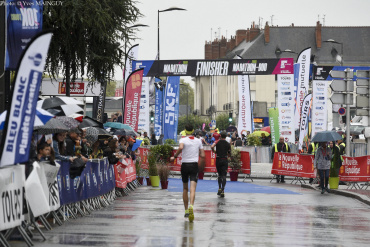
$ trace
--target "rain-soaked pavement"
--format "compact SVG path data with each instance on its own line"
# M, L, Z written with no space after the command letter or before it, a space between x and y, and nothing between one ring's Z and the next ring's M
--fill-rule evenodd
M243 182L228 182L224 198L217 198L217 180L199 180L194 208L195 219L192 224L184 217L180 178L169 179L169 190L144 186L137 189L128 196L117 198L113 204L98 211L94 211L90 216L83 217L65 222L62 226L54 225L51 231L43 230L47 240L42 242L40 235L36 233L33 239L35 246L248 246L369 246L370 240L370 206L351 198L333 194L326 194L322 195L317 191L303 188L298 184L277 184L261 179ZM13 240L10 246L27 246L24 242Z

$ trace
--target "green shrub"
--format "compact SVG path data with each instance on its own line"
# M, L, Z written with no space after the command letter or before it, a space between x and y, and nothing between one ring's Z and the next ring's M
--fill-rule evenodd
M262 146L261 138L257 136L251 135L249 135L247 139L247 145L250 146Z
M231 146L231 154L229 158L228 159L228 166L233 170L239 170L241 167L241 154L239 149L233 146Z

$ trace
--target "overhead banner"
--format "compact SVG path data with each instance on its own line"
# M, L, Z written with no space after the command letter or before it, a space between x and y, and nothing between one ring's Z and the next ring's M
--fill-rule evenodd
M312 99L312 94L308 94L304 99L301 110L301 117L299 131L299 150L303 149L302 148L303 142L305 137L308 133L308 125L310 112Z
M143 77L142 82L141 94L140 103L140 109L139 118L138 129L149 133L150 118L149 101L149 84L150 78L146 77Z
M295 106L294 97L294 77L293 73L288 75L277 75L278 89L278 106L279 110L280 136L284 137L284 142L296 143L295 142L294 119L294 110Z
M1 169L0 176L0 192L2 196L0 206L0 231L13 228L21 225L22 221L24 221L25 217L28 212L27 205L24 204L25 200L25 165L18 165Z
M314 165L314 155L304 155L288 153L284 153L278 152L274 157L271 173L272 174L289 176L309 178L315 178L316 176Z
M164 137L163 140L172 139L177 143L177 134L178 118L179 112L180 80L180 76L171 76L167 78L167 83L165 89L164 107L163 130Z
M160 136L163 132L162 133L163 119L163 98L164 92L162 88L162 90L155 88L155 105L154 124L154 132L156 136ZM155 78L156 82L161 80Z
M237 126L238 131L238 135L241 136L243 135L247 136L247 131L251 131L249 132L252 133L252 121L251 110L250 89L249 76L247 75L239 75L238 78L239 103L239 113L238 128Z
M324 81L320 81L314 80L312 86L313 90L312 111L311 121L312 125L311 136L315 136L316 133L327 130L327 120L328 116L327 112L328 108L328 96L327 98L328 90L328 83Z
M340 166L339 178L340 176L340 181L366 182L370 181L370 156L352 157L343 156L343 163L341 167Z
M310 65L311 47L304 49L299 55L297 59L297 63L299 64L298 81L297 98L297 103L299 111L301 110L305 96L308 94L309 86L309 79ZM295 129L299 129L299 128L302 112L296 112L295 119Z
M16 75L14 86L12 90L12 97L9 111L8 112L5 123L0 150L1 154L1 158L0 167L26 162L28 161L30 150L30 146L33 130L40 85L42 78L49 46L52 35L51 31L39 35L31 42L22 57Z
M239 75L259 75L282 74L294 74L293 67L294 62L293 58L283 58L279 59L244 59L222 60L140 60L135 62L146 66L144 76L194 76L216 76Z
M131 73L126 84L125 93L126 91L124 102L124 124L126 124L133 128L135 132L136 131L138 130L139 116L140 112L140 105L141 93L143 77L143 69L138 69Z
M42 31L43 15L43 0L33 0L21 1L7 0L5 1L0 1L6 6L7 40L6 53L6 57L5 70L15 70L23 52L32 38Z
M272 145L273 145L279 142L279 132L280 134L279 125L279 109L275 107L273 108L269 108L268 112L269 116L269 120L271 135L271 139Z

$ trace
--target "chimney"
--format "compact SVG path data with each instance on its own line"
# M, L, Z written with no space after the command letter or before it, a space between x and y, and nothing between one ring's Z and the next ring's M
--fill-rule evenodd
M243 29L241 30L237 30L236 33L236 45L239 45L242 41L246 39L247 35L247 31Z
M206 40L205 47L205 57L206 61L208 59L212 59L212 42L207 42Z
M322 25L321 25L319 21L317 21L317 23L315 32L316 44L316 48L321 48L322 43L321 30Z
M265 43L269 43L270 41L270 34L269 30L270 32L270 28L267 21L265 27L264 31L265 39Z

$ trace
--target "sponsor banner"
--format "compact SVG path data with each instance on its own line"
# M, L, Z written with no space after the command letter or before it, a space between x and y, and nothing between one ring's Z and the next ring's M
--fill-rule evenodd
M159 89L155 88L155 105L154 124L154 132L156 136L160 136L163 132L162 133L163 119L163 97L164 91L162 91ZM156 79L157 81L157 78Z
M271 174L290 176L309 178L315 178L316 176L314 165L314 155L304 155L279 152L275 154L272 167Z
M96 110L96 120L102 123L104 122L105 101L106 91L106 82L102 82L101 84L100 82L100 89L99 94L97 100L95 100L97 98L94 98L94 112L93 113L95 117L95 108Z
M300 135L299 138L299 150L303 149L302 148L303 142L305 137L308 133L308 126L309 118L312 102L312 94L308 94L304 99L301 110L301 118L299 130Z
M256 59L210 60L142 60L136 61L136 66L145 65L146 67L144 76L154 77L155 76L220 76L235 75L259 75L282 74L293 74L293 66L294 60L291 58L282 58L280 59Z
M139 49L139 45L137 44L133 46L132 46L127 53L127 55L125 63L125 68L123 72L124 74L123 79L124 77L124 82L127 82L127 80L129 76L133 71L133 63L134 60L137 60L138 56Z
M341 167L340 168L339 176L341 181L365 182L370 181L370 156L352 157L343 156L343 162Z
M125 170L126 174L126 180L128 183L134 181L136 178L136 168L134 163L132 159L125 159L125 161L127 164L127 166Z
M210 150L204 150L205 154L205 164L204 173L208 172L209 173L215 173L217 172L216 165L216 154Z
M273 107L275 108L269 108L268 112L269 116L269 122L271 133L271 139L272 145L273 145L279 142L279 135L280 131L279 126L279 108ZM285 130L283 127L282 130ZM286 130L288 130L287 128Z
M297 114L299 114L300 110L298 102L298 95L297 97L298 92L298 88L299 74L299 70L300 64L296 63L294 65L294 100L295 103L294 114L295 119L294 117L295 124L294 125L294 129L296 129L296 122L297 124L299 120Z
M142 169L146 169L146 171L149 167L148 159L149 149L150 148L145 148L139 147L138 150L139 150L139 154L141 162L141 167Z
M60 203L59 190L58 186L57 175L59 171L60 167L60 165L57 161L55 164L57 164L55 166L42 162L41 164L43 167L49 191L49 203L50 211L54 211L60 208Z
M124 105L124 124L128 125L134 129L134 131L138 131L138 127L140 110L140 106L141 92L143 77L143 69L133 71L126 82L125 94Z
M127 184L126 173L126 165L120 162L118 162L118 163L114 165L115 178L115 182L116 182L115 186L119 188L126 188Z
M39 90L45 65L48 50L52 34L53 33L48 32L39 35L31 42L29 44L22 57L16 74L14 86L12 90L12 97L10 107L5 122L2 138L1 160L0 167L26 162L28 161L30 150L30 146L33 130L36 111L36 107L39 94Z
M149 133L150 118L149 101L149 84L150 78L146 77L143 77L141 94L140 103L140 108L139 119L138 128L139 130L143 130Z
M241 151L240 154L241 154L241 158L242 166L240 170L241 173L246 174L251 174L251 165L250 156L249 152L245 151ZM229 173L230 171L231 167L230 169L229 167Z
M295 143L294 120L294 110L295 106L294 95L294 74L288 75L277 75L278 87L278 107L280 111L279 114L279 120L280 130L279 134L284 137L284 142Z
M48 185L46 179L44 167L37 162L32 163L33 168L27 179L25 183L26 198L29 205L31 209L33 215L36 217L50 212L49 199L49 190Z
M154 61L154 60L150 61L133 61L132 63L135 70L142 68L144 69L144 71L143 76L146 77L148 72L152 65ZM154 77L151 77L151 79L149 85L149 103L150 105L154 105L156 104L155 102L156 98L155 97L155 87L154 82L157 82L161 80Z
M312 104L311 126L312 126L311 134L312 138L316 133L327 130L327 121L328 115L327 117L328 99L327 95L328 89L328 85L329 84L324 81L320 81L314 80L312 85L313 89Z
M70 95L73 96L84 96L88 97L99 96L101 87L101 83L95 82L82 81L80 82L71 82L70 85ZM44 78L41 84L41 86L40 91L43 96L65 96L66 94L66 83L62 81L55 80L48 78Z
M23 52L32 38L42 31L43 15L43 0L29 0L25 1L17 0L5 0L0 2L1 6L1 2L5 2L6 10L7 41L6 42L7 46L6 47L5 70L16 70L19 61Z
M177 130L179 110L180 82L180 76L171 76L167 78L167 83L165 89L164 107L163 126L164 141L167 139L173 139L177 143Z
M252 122L251 110L250 89L249 76L247 75L239 75L238 78L239 101L239 113L238 128L237 126L239 136L243 136L241 135L244 134L247 136L247 131L251 131L249 132L252 133L252 125L251 120Z
M309 78L310 64L311 48L305 48L299 55L297 59L297 63L299 64L298 81L297 98L297 105L299 110L301 110L305 96L307 95L309 88ZM299 113L295 115L295 129L299 129L300 122L302 113L298 112Z
M0 212L0 231L16 227L21 225L22 221L25 220L25 214L28 214L27 206L25 202L25 165L18 165L1 169L0 176L0 191L1 195Z

